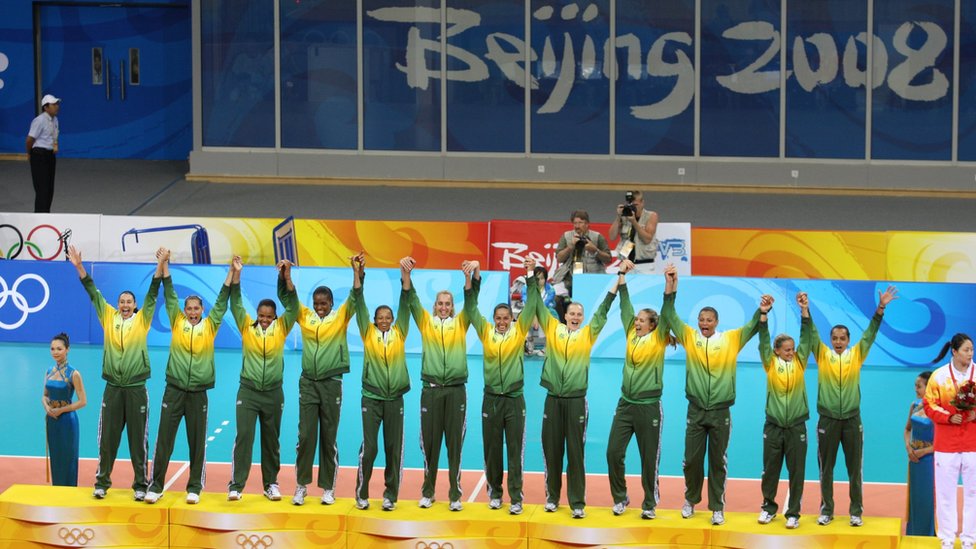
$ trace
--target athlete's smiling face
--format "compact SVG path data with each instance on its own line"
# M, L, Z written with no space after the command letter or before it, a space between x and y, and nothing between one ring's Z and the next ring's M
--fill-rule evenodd
M132 316L136 308L136 304L134 296L131 292L126 291L119 295L118 304L118 310L123 319L127 319Z
M263 329L267 329L276 317L276 312L274 307L266 305L264 306L259 306L257 311L258 323Z
M184 306L184 314L191 325L197 325L201 320L203 312L203 307L202 302L198 296L191 296L186 298Z
M704 337L709 337L714 334L717 327L718 321L717 316L712 311L702 310L698 317L698 322L699 330Z

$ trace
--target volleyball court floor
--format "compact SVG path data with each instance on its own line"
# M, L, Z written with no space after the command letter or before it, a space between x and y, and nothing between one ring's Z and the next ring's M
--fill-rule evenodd
M862 371L862 414L865 434L864 485L865 516L904 517L906 505L905 477L907 466L902 435L917 373L903 368L867 368ZM8 392L0 402L0 413L5 419L0 430L0 492L15 483L46 484L45 421L40 401L44 374L51 362L47 345L2 343L0 349ZM733 430L728 455L726 510L759 513L766 376L758 364L739 363L736 402L732 409ZM587 506L612 506L607 475L606 446L614 409L620 394L621 362L615 359L594 359L590 368L588 399L588 427L585 444ZM217 350L217 386L209 392L208 442L205 491L222 498L230 476L230 460L236 430L234 410L241 360L239 350ZM685 408L683 360L668 360L665 367L663 406L664 419L660 464L660 508L677 509L684 502L682 468ZM101 346L75 345L71 349L68 362L82 373L89 405L78 412L80 425L80 486L91 486L94 481L98 414L104 383L100 376ZM352 371L344 376L342 412L338 437L340 469L336 488L338 497L353 497L361 439L360 386L362 354L352 353ZM487 502L483 469L481 417L482 373L481 356L469 356L468 411L462 462L463 501ZM538 384L543 359L530 357L525 364L527 413L525 455L525 502L545 502L544 472L541 447L541 418L545 392ZM407 355L413 386L405 397L404 476L400 492L401 505L409 505L420 497L423 461L419 440L420 355ZM285 358L285 405L280 437L282 466L278 481L287 501L295 488L295 444L297 440L299 351L288 351ZM156 436L168 348L149 347L153 374L147 385L150 403L149 448L151 457ZM802 512L811 526L820 506L814 416L808 423L809 439ZM181 426L167 478L168 497L182 497L188 474L186 435ZM639 454L632 440L626 462L631 509L638 510L642 497ZM113 475L113 489L129 490L133 475L124 438ZM846 514L849 499L842 453L835 469L835 507L838 515ZM260 451L256 440L252 469L244 497L261 497ZM446 451L442 451L435 499L446 504L448 487ZM382 441L370 489L371 497L382 497ZM809 401L815 416L816 370L812 367L806 374ZM783 507L787 493L784 468L777 500ZM322 495L312 482L310 497ZM706 510L707 490L698 509ZM565 480L561 503L565 505Z

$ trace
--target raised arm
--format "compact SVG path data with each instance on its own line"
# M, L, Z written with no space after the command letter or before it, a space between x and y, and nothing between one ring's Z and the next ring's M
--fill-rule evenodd
M801 328L799 345L796 352L796 359L801 368L805 368L810 354L817 342L814 336L812 321L809 310L809 301L806 292L799 292L796 297L797 303L801 311Z
M629 296L629 291L626 282L626 275L633 267L633 263L625 258L621 263L616 286L620 296L620 317L622 325L626 334L633 324L635 316L633 306Z
M759 349L761 360L764 370L768 371L772 364L773 354L770 342L770 337L766 315L763 315L758 327L759 343Z
M415 268L416 262L412 257L406 257L401 260L401 270L402 290L407 293L407 300L409 312L411 313L418 328L422 326L425 318L425 312L417 294L412 284L411 275L412 270ZM398 309L398 319L400 312Z
M741 350L745 345L758 331L759 324L761 318L768 314L769 310L772 308L773 300L772 296L768 295L761 296L759 306L753 316L743 327L739 329L739 349Z
M589 323L589 327L592 339L596 339L606 323L608 314L613 302L616 297L616 292L619 281L623 276L619 274L613 286L604 299L594 312Z
M228 307L228 302L235 272L235 270L239 270L239 266L232 260L229 266L227 274L213 306L208 314L208 318L211 322L215 333L221 324Z
M169 250L161 248L157 252L157 265L149 288L143 302L143 306L139 310L137 314L141 317L143 322L147 325L151 324L155 312L155 308L164 271L168 273Z
M174 287L168 265L169 255L169 250L161 247L156 254L157 259L163 266L161 273L165 305L171 329L179 319L181 315L181 310L179 306L179 299Z
M885 292L878 291L879 304L868 326L863 333L858 345L861 356L866 357L875 339L884 315L885 310L888 304L898 298L897 289L894 285L889 285Z
M464 261L461 265L465 278L463 311L469 322L474 326L479 337L487 326L488 322L481 313L478 307L481 277L480 276L480 263L477 261Z
M358 255L350 258L353 276L353 287L351 293L353 297L353 304L357 324L361 337L365 338L369 328L370 322L369 313L363 295L363 286L365 262L364 256L362 252Z
M239 330L243 333L251 322L251 319L243 307L240 284L240 277L242 269L242 264L240 256L235 256L234 263L236 270L232 277L232 284L230 290L230 309Z
M666 282L664 299L661 314L662 320L670 326L671 332L677 336L678 341L684 345L684 339L687 326L676 312L675 307L676 293L678 282L678 277L677 268L673 265L668 265L665 269L664 275Z
M80 279L85 279L88 275L88 274L83 264L81 253L75 246L71 245L68 250L68 258L70 263L75 267Z
M291 283L291 269L293 265L289 260L285 259L280 261L277 266L279 272L277 288L279 300L281 301L285 309L281 319L283 323L283 327L286 332L290 331L296 322L300 309L300 304L294 284Z
M526 283L524 291L524 305L522 311L519 315L517 322L518 327L522 333L528 333L536 316L539 309L543 309L548 310L543 301L540 288L538 288L535 274L536 260L530 257L525 260L525 267L526 271L525 278Z

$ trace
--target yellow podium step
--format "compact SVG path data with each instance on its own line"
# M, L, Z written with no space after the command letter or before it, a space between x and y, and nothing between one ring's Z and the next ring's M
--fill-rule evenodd
M587 518L573 520L567 507L562 506L554 513L535 512L529 520L529 547L533 549L547 549L571 545L578 548L603 547L685 548L778 549L785 547L792 549L838 549L852 547L863 549L894 549L899 546L901 525L899 519L865 517L864 526L855 528L849 526L846 517L838 517L828 526L817 526L815 517L802 518L799 529L785 529L785 519L780 515L769 525L758 525L755 513L725 513L726 523L719 527L710 524L711 513L699 511L690 519L682 519L678 510L659 509L655 520L641 520L639 509L630 509L621 516L614 516L608 508L587 508Z
M45 546L50 547L169 547L169 515L165 506L150 506L133 500L131 490L110 490L105 500L96 500L91 496L92 488L85 488L15 485L0 494L0 545L15 547Z
M353 509L350 513L347 529L347 548L363 549L382 547L398 547L414 549L463 548L516 549L527 548L528 518L538 510L538 506L527 505L521 515L510 515L506 506L493 511L485 503L465 503L463 511L451 513L446 502L437 502L429 509L418 508L416 501L401 501L393 512L386 512L381 509L379 500L374 500L368 510Z
M347 516L354 506L351 499L338 499L334 505L322 505L317 498L310 498L304 506L292 505L288 496L277 502L270 501L259 495L246 494L242 501L228 502L224 494L204 493L199 504L187 505L179 493L170 506L170 546L174 548L235 549L280 549L318 547L345 548Z

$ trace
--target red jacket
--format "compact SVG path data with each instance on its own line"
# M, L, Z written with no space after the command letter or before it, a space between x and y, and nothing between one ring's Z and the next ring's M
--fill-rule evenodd
M973 380L976 369L976 365L971 364L965 375L959 375L950 363L937 369L931 376L928 382L924 398L924 406L926 414L932 419L935 425L934 451L939 452L957 453L962 452L976 452L976 421L965 421L958 425L949 422L950 417L960 411L950 404L956 394L958 385L967 380ZM964 419L969 413L963 412Z

